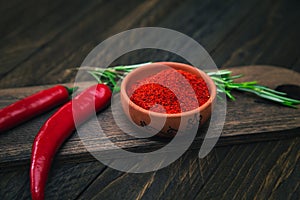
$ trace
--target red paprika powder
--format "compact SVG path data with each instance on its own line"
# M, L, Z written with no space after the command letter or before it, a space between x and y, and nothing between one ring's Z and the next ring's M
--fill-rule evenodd
M166 69L154 75L142 80L137 82L130 87L127 92L131 94L130 99L136 104L144 109L149 110L156 112L162 113L173 114L184 112L192 110L202 105L209 99L210 95L206 83L202 78L195 75L191 73L181 70L170 69Z

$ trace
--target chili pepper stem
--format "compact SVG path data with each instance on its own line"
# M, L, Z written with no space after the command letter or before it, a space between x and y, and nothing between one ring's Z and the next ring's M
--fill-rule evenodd
M67 90L69 95L71 95L79 89L79 87L75 86L77 87L74 87L70 88L65 86L65 87Z

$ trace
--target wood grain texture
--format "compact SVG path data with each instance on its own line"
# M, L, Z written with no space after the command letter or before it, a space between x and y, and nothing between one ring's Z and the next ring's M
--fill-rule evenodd
M76 164L68 164L63 166L55 164L52 167L47 184L46 189L45 199L73 199L84 191L86 186L90 184L106 167L98 162L86 162L88 163ZM1 199L31 199L30 192L29 171L29 165L27 165L10 171L0 172L1 176L0 195Z
M172 199L176 198L193 199L242 199L240 198L253 199L255 196L278 199L296 199L299 195L299 185L298 181L300 177L299 171L300 163L299 138L295 139L220 147L215 148L205 159L199 159L196 151L188 151L179 159L169 166L158 171L142 174L129 174L109 168L103 168L102 164L95 162L66 164L62 165L55 161L55 163L51 170L46 191L46 197L57 199L122 199L126 198L143 199ZM1 173L1 185L0 196L6 199L29 199L28 165L11 171Z
M197 155L197 151L188 151L179 159L169 166L158 171L142 174L130 174L117 171L113 169L107 168L99 175L79 197L79 199L103 199L177 199L239 199L243 198L248 199L259 198L290 199L296 199L299 195L299 185L297 181L300 177L298 172L300 161L299 157L300 153L298 147L300 139L298 138L292 140L236 145L229 147L217 147L204 159L198 159ZM288 184L292 187L287 188Z
M227 36L212 52L212 56L217 64L224 67L245 65L262 63L272 65L277 65L289 68L299 59L298 49L299 43L300 25L297 19L298 12L300 5L298 1L280 1L282 0L271 1L267 0L258 2L246 18L240 21L240 24L232 31Z
M221 137L218 142L218 146L240 143L245 143L268 140L272 140L299 136L300 122L300 114L299 110L285 107L265 101L257 102L260 99L252 95L241 93L234 93L237 97L236 102L228 101L226 120ZM111 109L108 109L98 115L98 121L91 120L79 129L81 137L76 133L65 144L60 151L58 155L59 160L76 162L80 160L88 160L92 159L85 147L92 151L96 152L101 151L109 160L111 151L116 150L116 145L122 148L129 149L134 149L138 151L147 151L163 147L167 141L156 139L140 139L129 136L119 129L114 119L121 121L124 124L130 124L122 112L115 119L112 115ZM0 166L3 167L16 165L29 162L31 145L35 135L46 120L54 111L52 111L34 119L6 133L0 135L0 146L5 147L0 152ZM241 81L258 80L263 84L273 88L280 84L298 84L300 75L287 69L269 66L244 66L246 67L231 68L236 75L242 73L246 75ZM2 106L48 86L42 86L40 87L32 87L26 88L1 90L1 104ZM97 131L92 127L97 127L98 122L101 122L101 126L108 138L115 144L106 144L106 137L92 136L88 131ZM203 140L203 134L197 134L193 148L198 148ZM171 147L170 151L175 150L177 147ZM129 130L134 130L128 126Z
M21 44L14 46L24 46L27 48L22 52L26 53L25 58L20 58L21 53L16 52L18 56L11 54L3 58L8 60L8 66L13 67L13 71L8 74L3 76L0 80L0 88L7 88L13 82L15 88L16 85L23 86L34 85L63 82L67 78L70 82L70 76L66 70L70 68L78 67L84 58L95 46L108 37L121 31L131 28L141 21L141 18L137 18L136 14L128 14L132 9L136 9L134 13L148 13L151 9L155 9L159 6L157 17L171 5L175 6L176 2L161 3L157 0L153 1L131 1L124 7L120 1L116 1L112 3L106 2L103 4L87 6L86 10L83 9L81 15L78 14L78 18L70 18L71 22L65 22L58 25L56 20L62 19L54 19L53 24L62 26L54 29L53 31L59 31L59 33L52 33L56 36L51 36L44 35L45 39L38 40L29 37L28 42L35 47L28 49L23 39ZM42 31L52 28L51 27L42 27ZM114 26L116 21L120 21L120 25ZM4 61L3 62L3 70L7 68ZM111 15L111 10L118 11ZM126 22L121 23L124 18L127 19ZM80 18L80 25L76 24ZM39 79L38 76L43 76L43 79ZM31 50L33 54L27 55ZM92 26L94 31L89 31ZM100 8L103 12L97 12ZM18 62L15 68L15 62ZM36 71L37 66L40 68ZM92 8L93 12L89 12ZM74 12L70 11L71 15ZM107 18L108 14L111 17ZM111 26L111 29L106 28ZM43 43L38 43L39 40ZM65 18L68 16L61 16ZM50 53L52 56L48 57ZM74 4L75 9L76 4Z
M24 34L26 35L26 29L31 29L32 32L32 26L41 23L44 17L53 14L54 10L58 11L60 5L61 8L61 2L42 2L38 3L32 0L30 0L26 2L20 1L21 2L15 1L6 1L5 4L8 8L4 9L2 13L2 17L0 20L0 27L5 27L5 29L2 29L0 34L1 38L0 40L1 44L8 43L6 42L11 42L14 40L8 40L8 38L13 39L20 41L21 40L16 39L16 36ZM10 3L13 5L6 5ZM35 12L32 11L35 10Z
M300 72L300 61L299 57L300 33L299 14L300 2L295 0L232 1L215 0L159 1L133 1L124 3L120 1L41 1L0 0L0 54L0 88L11 88L73 82L75 72L68 69L78 66L90 50L106 38L126 29L147 26L156 26L174 29L190 36L204 46L209 52L218 66L228 67L255 64L265 64L285 67ZM199 160L197 154L193 149L200 146L202 140L196 140L193 147L180 159L168 167L149 174L127 174L108 168L97 162L88 154L72 154L85 150L80 142L76 133L65 144L55 159L46 191L46 198L51 199L123 199L124 197L140 199L254 199L299 199L300 192L299 128L282 131L269 131L274 127L266 125L266 132L261 132L268 120L253 124L247 121L239 125L243 131L259 131L254 135L244 134L242 139L229 134L240 130L229 131L237 124L231 124L227 132L230 137L222 137L221 143L204 159ZM32 140L39 127L51 113L48 113L10 132L16 139L11 141L16 151L12 151L8 158L15 158L14 165L2 165L0 172L0 199L29 199L28 161L31 145L25 145L24 151L19 151L24 144ZM148 50L139 52L133 52L118 59L114 64L127 64L148 61L165 60L187 62L181 58L168 52ZM244 98L241 93L235 93L238 101L229 103L234 108L238 102L245 102L244 109L254 116L250 109L253 104L260 104L256 108L260 116L265 116L260 107L282 109L282 107L259 100L251 95ZM24 89L6 90L11 91L2 97L4 90L0 90L0 108L41 88L36 86ZM280 121L271 122L278 130L286 125ZM292 136L292 139L270 141L270 135L276 139ZM137 141L129 145L139 145L149 141ZM255 137L255 143L238 145L238 143L251 142ZM151 147L158 146L158 142L154 144L146 143ZM122 145L121 141L116 140L119 135L112 140ZM22 133L22 129L27 130L27 135ZM245 113L232 113L238 116ZM261 82L268 84L264 78ZM285 114L285 109L279 112ZM0 152L4 149L1 145Z
M224 148L222 152L218 156L216 151L211 152L209 156L202 160L199 160L197 156L198 151L191 151L187 152L175 162L168 167L155 172L151 172L142 174L131 174L118 172L112 169L108 168L101 174L97 178L80 197L79 199L88 199L93 198L97 199L101 198L110 199L172 199L193 199L199 189L218 165L221 160L226 157L226 153L228 153L229 148ZM187 186L189 188L189 192L183 192ZM116 192L114 192L115 188L121 188Z
M218 168L203 187L198 194L197 199L208 199L212 198L233 199L244 199L242 198L253 199L255 198L260 199L294 199L299 196L299 190L297 191L299 187L297 181L293 182L294 178L299 178L298 167L300 162L299 157L300 149L296 147L299 143L299 138L295 138L289 142L285 141L261 143L238 146L239 150L230 152L227 156L231 160L223 160L220 164ZM227 165L233 161L234 161L235 165ZM287 188L288 181L291 187ZM288 189L285 192L282 188Z
M3 52L0 60L1 64L0 69L0 76L1 80L0 87L5 76L9 74L9 78L14 78L10 76L22 68L21 63L27 61L34 56L49 43L62 35L64 31L77 24L80 19L91 11L95 5L100 4L101 6L101 1L97 3L96 1L90 1L84 4L80 1L68 1L64 3L69 5L67 10L63 5L56 4L52 5L43 5L38 7L42 9L37 12L33 12L34 6L34 1L31 6L30 4L28 9L24 11L26 17L20 19L22 23L13 31L9 31L5 38L0 41L0 52ZM25 72L26 80L31 80L29 73L34 72L26 70L21 73L23 77ZM35 28L31 28L29 23L33 23L31 17L35 18ZM41 68L42 65L38 64L33 66L36 67ZM33 13L33 16L26 14L29 12ZM20 80L20 74L15 79ZM40 11L40 15L47 15L45 16L38 16ZM41 17L42 21L37 20ZM29 17L29 21L25 20ZM48 12L50 14L44 14ZM77 15L74 15L75 11ZM16 13L15 17L18 17Z

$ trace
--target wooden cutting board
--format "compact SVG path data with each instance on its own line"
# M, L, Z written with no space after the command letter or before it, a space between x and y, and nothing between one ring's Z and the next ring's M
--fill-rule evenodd
M300 110L286 107L264 100L252 95L239 92L234 92L237 101L227 101L227 111L226 120L222 134L218 141L217 146L273 140L295 137L300 136ZM55 110L44 114L7 132L0 135L0 168L15 166L29 163L32 143L36 134L41 126L46 120ZM275 89L278 85L288 84L300 85L300 74L287 69L271 66L244 66L232 68L233 74L242 74L246 75L236 81L249 81L256 80L261 84ZM149 139L141 139L133 138L125 134L114 125L112 115L109 108L98 114L98 120L104 123L105 127L109 133L108 138L120 147L126 149L136 151L147 151L159 148L165 145L168 141L159 138ZM74 133L58 152L56 159L63 162L82 162L94 159L86 149L79 138L77 133ZM0 108L1 108L17 100L41 90L52 86L47 86L41 86L20 88L4 89L0 90ZM92 147L97 151L109 152L113 147L103 144L104 145ZM197 135L191 148L199 148L203 139L202 135ZM64 84L70 86L72 84Z

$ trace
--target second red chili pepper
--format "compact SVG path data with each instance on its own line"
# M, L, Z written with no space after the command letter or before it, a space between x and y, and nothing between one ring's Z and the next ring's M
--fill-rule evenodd
M49 170L54 156L56 152L62 144L73 132L76 128L73 115L76 114L76 125L81 124L91 117L91 116L95 111L97 112L105 108L109 104L112 93L109 87L103 84L98 84L87 89L63 106L53 115L46 121L35 138L32 148L31 163L30 172L31 192L33 200L40 200L44 199L44 191ZM76 109L75 114L73 109Z

